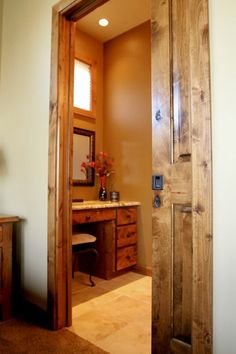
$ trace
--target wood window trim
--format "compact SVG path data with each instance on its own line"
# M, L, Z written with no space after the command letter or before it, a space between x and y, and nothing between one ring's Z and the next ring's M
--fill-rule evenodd
M96 119L96 111L97 83L97 78L96 80L97 74L97 65L96 61L88 57L84 56L80 54L76 54L74 59L82 62L89 65L91 68L91 110L85 110L78 107L73 106L74 117L77 118L81 118L86 117L94 119Z

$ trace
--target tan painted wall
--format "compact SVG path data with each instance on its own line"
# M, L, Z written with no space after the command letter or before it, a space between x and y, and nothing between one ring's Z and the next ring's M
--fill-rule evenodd
M152 202L151 185L152 163L151 158L152 154L151 145L151 60L150 23L148 22L139 26L112 40L106 43L104 49L104 148L115 158L115 173L112 177L111 188L120 192L121 199L128 200L141 201L141 206L139 216L138 239L138 265L151 267L152 232L151 227Z
M96 86L97 88L96 119L94 119L78 116L74 116L74 126L85 129L95 131L96 137L95 135L96 146L95 148L96 152L103 150L103 44L90 36L82 32L77 30L76 32L75 51L75 56L80 56L87 57L91 59L95 60L97 67ZM73 198L82 198L88 200L98 199L97 195L98 191L97 182L94 187L73 186Z

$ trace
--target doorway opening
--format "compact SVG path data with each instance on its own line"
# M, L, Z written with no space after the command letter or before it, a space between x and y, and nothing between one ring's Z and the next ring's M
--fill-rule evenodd
M72 216L74 232L88 232L97 238L97 248L99 253L94 288L89 287L88 276L77 272L72 283L72 328L79 335L108 351L119 350L128 346L146 353L151 352L151 276L152 230L151 222L152 206L152 192L150 183L152 170L151 109L151 1L123 3L119 0L111 0L76 22L74 45L75 60L90 64L91 70L90 88L95 115L73 108L73 129L83 129L95 133L95 155L103 152L113 159L112 173L107 177L107 201L111 191L119 191L120 202L141 203L137 208L137 220L119 224L115 221L108 238L117 237L120 233L123 240L128 237L126 241L114 246L114 266L111 276L104 261L106 249L103 227L108 232L104 221L77 225ZM72 200L97 201L99 192L99 179L96 175L94 185L85 185L87 176L82 172L80 178L85 181L73 183L72 192ZM105 17L110 21L106 28L99 26L98 20ZM78 162L73 158L74 170L82 160L87 161L85 152ZM82 203L73 203L72 215L78 212L77 205L80 211ZM140 316L144 321L140 327ZM97 315L96 324L92 318ZM118 209L111 208L116 214ZM80 263L78 270L84 266ZM122 10L126 5L126 13ZM128 331L132 336L127 336Z

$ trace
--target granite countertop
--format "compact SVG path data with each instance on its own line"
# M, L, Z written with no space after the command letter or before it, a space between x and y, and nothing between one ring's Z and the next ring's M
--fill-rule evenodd
M105 201L95 200L91 200L89 201L77 202L73 202L72 205L72 210L77 210L92 209L96 209L120 207L135 206L139 206L140 204L140 202L132 201L121 201L117 202Z

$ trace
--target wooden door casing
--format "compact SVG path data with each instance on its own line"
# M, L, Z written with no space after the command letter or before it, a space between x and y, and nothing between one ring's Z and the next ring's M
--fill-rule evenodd
M75 23L78 19L109 0L60 0L52 9L51 65L50 96L49 143L48 160L49 171L48 172L48 305L47 305L50 324L53 329L58 329L72 324L71 290L72 282L71 278L72 270L71 262L72 256L71 244L72 206L72 154L73 146L72 142L73 130L73 82L71 78L73 77Z
M208 30L208 4L206 0L168 0L164 1L153 1L152 14L152 82L153 174L164 175L164 190L153 192L153 198L160 197L161 205L158 209L153 208L153 304L152 349L153 353L192 353L196 354L211 353L212 349L212 226L211 215L212 211L211 194L211 133Z

